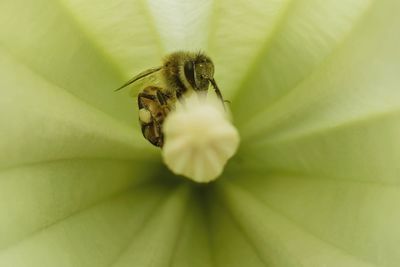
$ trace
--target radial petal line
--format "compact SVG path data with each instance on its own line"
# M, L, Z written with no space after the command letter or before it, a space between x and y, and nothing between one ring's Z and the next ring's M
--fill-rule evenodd
M16 246L22 242L35 236L40 233L61 223L64 221L79 215L86 211L94 208L98 206L107 201L111 201L117 199L123 195L131 191L136 188L141 186L145 186L149 184L148 180L147 182L137 184L132 187L125 190L123 190L111 196L101 199L100 199L89 205L79 210L77 210L66 216L57 220L50 224L44 226L34 231L22 239L7 245L6 247L2 247L0 251L4 251Z
M272 41L278 32L283 23L287 20L289 13L290 15L290 10L293 4L297 0L287 0L286 6L285 6L283 11L281 11L281 14L275 23L274 30L268 34L265 38L263 43L253 57L253 58L241 80L240 84L236 88L243 88L248 79L251 77L253 71L258 65L262 63L262 56L267 50ZM237 92L238 94L238 89L233 90L234 93L232 97L234 101L241 101L236 98Z
M129 239L130 239L130 242L126 243L126 244L116 256L112 261L106 265L110 267L115 265L118 261L127 251L131 244L142 229L153 219L157 213L157 212L165 203L171 196L170 195L166 195L159 200L157 204L151 212L150 212L142 223L140 227L134 232L132 234Z
M255 146L268 144L273 143L281 143L292 142L300 139L309 138L316 135L326 134L332 131L342 130L351 127L366 125L366 124L384 119L390 117L400 117L400 109L396 108L395 109L386 111L380 113L366 114L366 116L353 118L347 121L324 127L325 128L316 128L309 131L301 131L292 133L275 135L264 135L265 139L262 140L255 138L256 141L251 140L251 146L255 145Z
M276 109L278 110L283 105L286 100L297 93L297 91L301 89L301 85L304 84L317 73L322 66L328 65L335 56L348 41L349 37L351 37L353 32L358 29L358 28L372 10L375 2L371 0L369 5L365 9L362 14L360 14L356 21L352 26L350 30L342 37L331 53L322 60L319 64L312 68L312 69L308 76L304 76L301 80L297 81L292 90L290 90L271 105L266 107L266 109L261 111L250 118L242 128L247 130L243 134L243 139L249 139L261 131L254 132L253 130L248 130L253 128L261 122L265 120L266 114L274 114ZM265 131L269 129L274 127L276 123L279 123L281 119L280 117L273 116L270 122L265 127L262 131L266 132Z
M256 242L258 249L280 249L276 251L277 261L284 266L309 266L311 265L320 266L325 260L333 257L335 260L325 266L343 266L347 264L354 266L371 267L375 265L355 257L336 245L321 239L303 228L299 228L296 222L278 213L274 210L250 196L248 193L231 183L227 182L219 188L228 209L238 219L240 215L239 222L248 234L250 228L256 232L250 233L252 241ZM278 222L283 228L279 232L276 228L275 237L269 236L269 241L258 236L271 226L262 226L255 221L269 221L272 225ZM280 236L288 231L292 234L293 241L283 244ZM307 240L303 248L296 246L296 239L301 237L303 242ZM245 206L249 207L248 203L257 212L253 213L244 209L244 205L243 201L247 203ZM311 251L313 256L313 254L319 254L316 257L306 258ZM248 220L248 216L257 216L257 219ZM257 224L260 227L266 227L265 230L254 228ZM278 248L270 247L272 241ZM318 252L314 251L317 247L320 251ZM234 202L239 205L235 207ZM266 220L269 216L270 220ZM261 212L264 211L265 215ZM254 240L256 238L259 240Z

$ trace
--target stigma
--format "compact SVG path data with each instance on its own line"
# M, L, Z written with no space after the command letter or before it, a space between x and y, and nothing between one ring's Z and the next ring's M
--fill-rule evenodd
M215 180L222 174L224 167L229 159L236 153L240 140L237 129L230 122L228 114L225 110L220 100L210 94L207 99L199 98L195 93L188 96L184 96L183 101L177 104L175 110L168 115L163 125L164 141L162 152L163 161L173 173L184 176L196 182L205 183Z

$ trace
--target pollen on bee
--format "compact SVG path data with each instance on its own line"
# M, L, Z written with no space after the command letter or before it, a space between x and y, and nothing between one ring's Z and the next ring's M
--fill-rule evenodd
M209 98L205 101L199 99L195 93L185 98L184 104L177 104L176 110L170 113L166 119L163 126L164 138L164 144L162 152L164 162L168 166L170 170L176 174L182 175L197 182L204 183L214 180L223 172L224 167L227 162L235 153L238 147L240 139L238 132L229 120L228 116L221 103L220 99Z
M151 114L149 110L142 108L139 111L139 118L141 122L146 123L150 123L151 121Z

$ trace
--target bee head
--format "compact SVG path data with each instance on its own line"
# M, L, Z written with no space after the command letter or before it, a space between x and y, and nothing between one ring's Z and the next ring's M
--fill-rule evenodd
M184 68L186 77L189 82L196 91L207 91L210 83L210 80L213 79L214 71L214 65L210 58L201 53L198 54L189 61L185 63L185 67Z

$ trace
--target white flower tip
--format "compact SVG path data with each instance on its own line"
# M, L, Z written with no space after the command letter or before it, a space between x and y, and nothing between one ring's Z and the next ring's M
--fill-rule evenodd
M162 154L164 162L172 172L186 177L200 183L205 183L216 179L222 172L226 163L235 153L238 147L240 139L238 132L228 119L227 113L224 110L221 102L209 97L206 101L200 101L195 93L185 99L185 105L178 104L175 111L171 112L164 123L163 130L165 139Z

